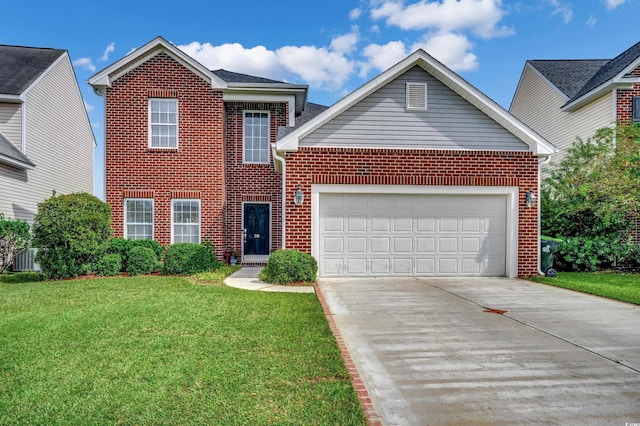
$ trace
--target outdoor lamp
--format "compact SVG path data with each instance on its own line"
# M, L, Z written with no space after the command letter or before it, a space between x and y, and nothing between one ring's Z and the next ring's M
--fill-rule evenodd
M532 190L528 190L525 195L525 198L526 204L528 207L532 207L535 205L536 197Z
M296 206L301 206L304 200L304 195L301 189L301 185L299 184L297 189L294 193L294 202Z

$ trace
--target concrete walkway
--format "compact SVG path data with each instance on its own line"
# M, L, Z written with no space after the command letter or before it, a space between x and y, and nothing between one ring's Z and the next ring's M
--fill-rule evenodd
M618 425L640 423L640 307L516 279L379 279L321 279L318 284L319 296L323 298L374 405L369 424L398 425L477 425L481 424Z
M244 267L228 277L224 281L225 285L236 288L255 291L276 292L305 293L315 293L313 286L290 286L269 284L262 281L258 278L262 267Z

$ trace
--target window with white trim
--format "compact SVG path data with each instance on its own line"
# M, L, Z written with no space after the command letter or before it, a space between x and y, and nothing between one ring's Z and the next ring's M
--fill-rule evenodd
M172 202L172 243L188 242L193 243L200 243L200 200L194 199L174 199Z
M125 221L125 238L136 240L153 239L153 199L125 199L124 213Z
M427 110L427 83L410 82L406 82L406 109L417 110Z
M269 142L269 112L245 111L243 114L243 163L269 163L270 159L269 154L270 149Z
M178 148L178 100L171 98L149 98L149 146L152 148Z

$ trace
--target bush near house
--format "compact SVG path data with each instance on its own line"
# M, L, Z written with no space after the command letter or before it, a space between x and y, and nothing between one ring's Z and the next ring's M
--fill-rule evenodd
M156 254L150 247L137 246L132 248L129 252L127 267L126 271L131 275L146 274L154 272L158 269L158 263Z
M108 204L87 193L78 193L56 196L55 192L52 197L39 204L33 227L33 245L38 248L36 260L42 269L43 274L48 278L56 279L74 277L84 273L91 272L108 247L108 242L111 235L111 210Z
M303 282L310 283L316 281L317 267L317 261L311 255L295 250L280 249L273 252L270 256L266 266L262 270L259 277L265 282L277 284L288 284L298 282Z
M0 274L2 274L13 262L18 253L28 248L30 239L30 228L27 222L23 220L5 219L4 215L0 212Z
M164 258L163 273L171 275L183 275L215 270L222 265L218 260L215 252L215 248L208 243L199 244L193 243L177 243L168 247Z
M103 256L98 262L96 267L96 271L97 275L104 276L114 276L119 274L122 268L122 260L120 255L116 253L110 253Z
M109 241L109 246L107 250L108 253L116 253L120 255L122 259L121 271L127 271L130 254L131 250L136 247L145 247L151 249L155 255L157 263L161 261L164 249L156 240L134 240L123 238L111 238Z
M629 237L633 221L640 213L640 126L634 123L619 124L616 128L600 128L593 137L586 140L578 139L563 160L550 168L550 176L543 181L541 197L542 234L558 237L564 240L559 249L556 264L560 270L591 271L614 268L620 265L640 265L640 252Z

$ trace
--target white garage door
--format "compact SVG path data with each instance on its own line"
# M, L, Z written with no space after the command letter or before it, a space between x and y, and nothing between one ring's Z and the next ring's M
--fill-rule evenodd
M414 195L363 194L320 194L319 203L320 222L319 271L323 277L343 276L504 276L506 272L506 218L507 200L505 195Z

